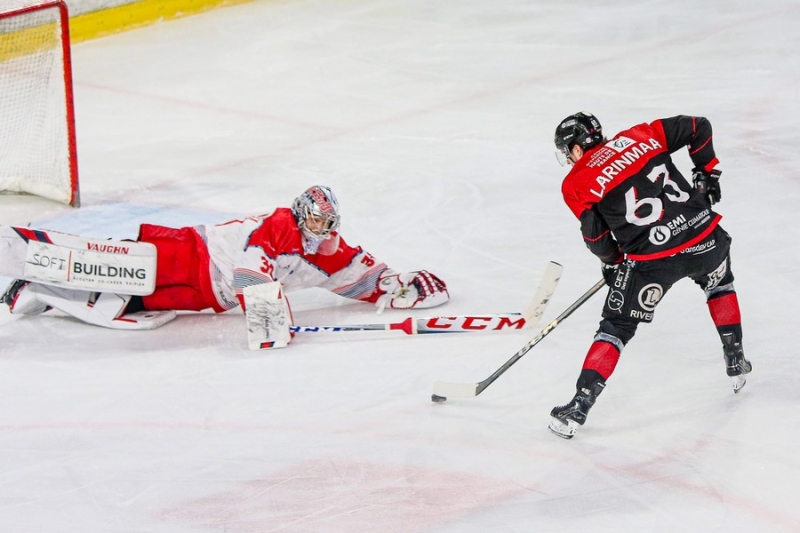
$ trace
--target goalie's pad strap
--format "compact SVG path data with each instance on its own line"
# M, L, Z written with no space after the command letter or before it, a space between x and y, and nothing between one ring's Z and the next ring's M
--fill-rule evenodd
M270 349L286 347L291 340L290 326L292 326L292 318L288 303L282 293L280 282L271 282L247 286L243 290L246 311L245 312L248 331L248 347L252 350Z
M91 291L135 295L148 295L155 289L156 271L156 249L154 245L147 243L93 239L53 231L0 225L0 275L15 279L24 279L54 286Z

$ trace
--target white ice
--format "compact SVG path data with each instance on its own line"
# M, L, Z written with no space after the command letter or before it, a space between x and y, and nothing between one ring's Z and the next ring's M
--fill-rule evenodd
M601 296L588 302L476 399L430 403L433 381L480 381L514 354L536 331L422 337L369 333L299 335L285 351L248 351L242 315L186 314L156 332L118 332L87 326L59 316L19 317L0 312L0 530L10 532L128 533L251 532L333 533L578 532L799 532L800 368L797 337L800 177L800 5L795 0L607 1L263 0L76 45L73 52L83 208L76 210L34 197L0 196L0 223L35 226L101 237L133 237L140 221L178 225L220 221L286 204L311 183L329 184L337 192L344 212L343 235L399 270L429 269L446 280L454 299L436 315L519 311L530 299L549 259L565 264L564 276L543 321L548 322L599 279L599 264L582 244L578 224L560 198L561 169L553 156L552 133L560 118L583 109L597 114L609 135L637 123L678 114L709 116L723 175L723 227L733 235L733 264L743 315L746 351L755 368L744 390L735 396L725 374L719 341L699 290L688 280L675 286L628 347L584 428L569 442L548 432L549 409L568 400L599 319ZM303 325L387 322L407 317L310 289L291 295L296 322ZM688 174L691 164L683 152L676 158Z

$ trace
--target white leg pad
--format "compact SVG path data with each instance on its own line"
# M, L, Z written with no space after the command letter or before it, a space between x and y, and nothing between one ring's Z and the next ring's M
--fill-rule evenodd
M173 311L144 311L128 315L122 315L126 306L131 299L130 295L90 292L51 286L37 283L32 283L22 290L33 296L40 304L51 307L89 324L114 329L139 330L144 329L154 329L174 319L177 313Z
M0 225L0 275L14 279L23 279L60 287L79 290L138 295L150 295L155 289L157 253L155 245L144 242L116 241L82 237L48 230Z
M37 315L43 313L49 309L48 305L40 301L37 296L36 291L32 290L35 284L29 283L19 290L14 298L13 302L9 305L9 309L12 314L33 315Z
M288 303L282 292L280 282L271 282L244 287L243 293L245 302L248 333L248 347L252 350L272 349L286 347L291 340L290 327L293 323Z

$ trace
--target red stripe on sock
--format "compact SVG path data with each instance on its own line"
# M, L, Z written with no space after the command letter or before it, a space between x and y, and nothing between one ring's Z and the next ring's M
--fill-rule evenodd
M584 370L593 370L599 373L604 379L608 379L613 372L620 357L620 352L615 345L602 341L595 341L591 346L586 356L583 367Z
M730 293L719 297L711 299L707 302L713 322L717 327L721 326L736 325L741 323L740 310L738 300L736 293Z

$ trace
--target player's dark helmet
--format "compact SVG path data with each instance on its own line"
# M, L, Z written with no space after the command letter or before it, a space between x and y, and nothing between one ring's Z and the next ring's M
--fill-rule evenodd
M598 144L604 140L601 124L594 115L584 112L580 112L569 116L562 120L556 129L554 137L554 142L557 150L556 155L562 165L566 164L568 158L572 149L576 144L581 147L584 151Z

